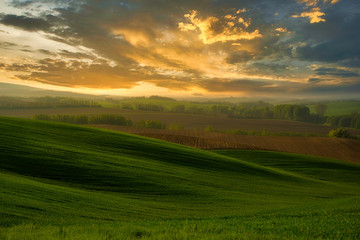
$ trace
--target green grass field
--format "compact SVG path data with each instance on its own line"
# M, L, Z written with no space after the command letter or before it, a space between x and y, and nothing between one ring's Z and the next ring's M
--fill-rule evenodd
M330 102L325 104L328 106L328 107L325 113L326 116L330 116L343 115L351 114L353 112L360 112L360 101L339 101L337 102ZM313 113L315 113L314 106L316 105L309 105L310 111Z
M170 111L175 107L179 105L183 105L187 108L191 107L206 108L211 106L214 105L210 103L192 102L184 101L176 100L178 101L164 99L144 98L131 98L127 99L123 99L119 100L119 103L114 103L107 101L100 101L101 106L105 108L120 108L125 104L132 105L130 106L134 107L138 104L152 104L162 106L166 111Z
M360 239L360 165L329 159L290 154L259 151L205 151L161 141L127 134L66 124L4 117L0 117L0 239L229 239Z

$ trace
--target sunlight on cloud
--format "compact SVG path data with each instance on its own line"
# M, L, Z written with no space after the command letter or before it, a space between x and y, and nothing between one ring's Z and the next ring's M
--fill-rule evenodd
M263 37L263 36L258 29L251 32L246 31L245 29L248 28L251 23L251 19L245 20L237 14L243 13L243 10L238 10L235 16L229 14L224 16L222 19L213 16L202 19L198 16L198 12L196 10L192 10L189 14L185 14L184 16L190 23L179 22L178 26L181 31L199 31L198 38L205 44L212 44L218 42L222 42L242 40L250 40Z
M285 28L282 28L280 27L275 29L276 31L285 33L289 31Z
M331 4L334 4L340 1L341 0L330 0L332 1L328 0L324 0L324 3L326 3L330 1Z
M124 38L128 42L132 45L135 46L149 46L150 42L149 38L143 32L135 30L123 29L116 29L118 30L114 30L113 33L116 36L120 36Z
M298 3L304 3L308 6L316 6L319 2L321 0L299 0Z
M340 0L318 0L262 1L261 9L256 1L244 5L242 1L230 8L226 1L207 1L208 7L202 8L196 0L193 4L179 3L180 9L171 4L151 7L150 1L139 1L135 8L128 8L114 4L94 4L95 1L84 1L80 11L70 8L59 9L55 8L48 13L55 16L48 16L42 7L39 12L24 12L27 6L38 6L35 1L26 1L26 5L19 6L18 12L12 4L0 18L0 48L2 53L0 57L0 70L3 78L44 85L78 89L85 91L123 93L146 93L150 91L160 94L180 92L210 94L233 92L240 95L249 92L273 92L304 84L318 85L344 81L355 83L360 75L359 70L340 68L339 64L353 66L357 65L357 59L337 54L340 50L327 47L327 51L315 51L324 41L328 47L336 34L331 30L347 33L346 23L342 23L341 16L338 17L339 26L329 27L333 25L335 7L331 7ZM338 61L335 59L346 59L333 66L324 66L313 69L308 68L312 62ZM318 32L314 38L310 30ZM342 8L346 1L338 3ZM42 23L46 27L41 27L38 23ZM54 1L57 5L62 1Z
M334 4L340 1L341 0L322 0L324 1L318 0L299 0L296 2L301 3L305 3L307 7L308 6L313 6L313 7L325 4L329 2L331 3L329 4Z
M295 18L301 17L308 18L309 18L311 24L312 23L327 22L324 18L326 14L323 12L322 8L326 8L327 7L327 3L330 1L331 6L332 5L340 1L340 0L322 0L324 1L318 0L299 0L298 3L307 5L306 6L305 11L300 14L296 14L291 16Z
M310 11L301 13L300 15L292 15L292 17L296 18L301 17L305 17L309 18L311 24L312 23L324 22L327 21L323 18L321 17L325 16L325 13L321 12L320 9L321 8L314 8Z

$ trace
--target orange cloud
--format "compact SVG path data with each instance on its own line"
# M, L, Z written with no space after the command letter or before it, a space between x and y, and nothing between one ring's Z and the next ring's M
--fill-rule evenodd
M312 6L313 7L322 5L327 3L330 2L330 4L334 4L340 1L341 0L322 0L324 1L318 0L298 0L298 3L305 3L307 7L308 6Z
M310 19L310 23L314 23L323 22L327 21L322 17L325 16L325 13L321 12L320 8L316 7L310 10L311 11L304 12L299 15L293 15L291 16L295 18L302 17L306 17Z
M319 0L299 0L298 3L304 3L308 6L316 6L319 2ZM328 0L324 0L326 1Z
M289 33L289 32L287 28L283 28L279 27L280 28L276 28L275 31L285 33Z
M331 0L331 4L334 4L340 1L341 0ZM330 0L325 0L323 1L326 3L329 1L330 1Z
M229 14L224 16L222 19L212 16L202 19L198 17L198 12L195 10L191 10L189 14L185 14L184 17L188 19L190 23L179 22L178 26L181 31L198 31L198 38L205 44L212 44L218 42L222 42L242 40L251 40L257 38L259 38L263 36L258 29L254 30L253 32L249 32L245 30L251 23L251 19L245 20L238 16L234 16ZM239 10L237 12L241 13L245 10Z
M150 42L149 37L143 32L135 30L123 29L116 29L118 30L113 30L113 34L116 36L118 36L122 37L133 46L149 46Z
M305 11L303 12L299 15L293 15L291 16L295 18L300 17L306 17L310 19L310 23L314 23L323 22L327 21L323 18L326 14L320 8L327 7L326 3L330 2L330 4L334 4L340 1L341 0L322 0L324 1L318 0L299 0L296 2L300 3L304 3L307 6Z

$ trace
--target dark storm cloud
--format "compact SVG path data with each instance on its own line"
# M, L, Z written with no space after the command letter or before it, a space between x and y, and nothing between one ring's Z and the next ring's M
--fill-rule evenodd
M254 54L251 53L247 51L239 51L235 53L233 53L227 57L226 62L232 64L241 63L246 62L254 58Z
M319 68L315 70L315 71L317 75L329 75L343 77L355 77L360 76L358 73L353 72L340 69L334 68Z
M309 78L308 81L310 83L319 83L325 81L329 80L328 79L314 78Z
M273 62L267 63L256 62L252 64L252 66L255 70L255 72L257 68L258 69L263 72L281 73L284 73L288 66L288 65L276 63L271 63Z
M60 54L59 52L58 54L65 57L69 58L78 59L95 59L95 57L85 53L77 52L72 52L65 50L61 50Z
M355 82L357 83L346 83L335 85L323 85L312 87L307 87L298 92L301 92L299 93L318 94L346 94L348 98L349 97L351 93L352 95L357 94L360 92L360 82Z
M117 66L111 67L106 62L98 63L89 63L76 60L66 61L47 58L38 62L38 65L26 64L13 64L6 66L6 70L8 71L25 72L17 77L24 80L29 80L44 83L49 83L61 86L72 86L76 85L93 88L129 88L135 86L137 82L151 76L144 75L142 71L133 71L130 69Z
M333 62L347 61L351 64L351 60L358 58L360 55L360 31L357 30L360 24L360 12L354 10L360 8L360 1L347 0L349 1L341 1L326 11L326 22L322 22L317 24L303 25L301 29L298 29L298 36L309 43L308 45L302 47L298 47L296 51L300 59L312 61Z
M8 25L23 29L29 31L40 31L38 30L48 31L51 27L50 23L46 20L42 18L32 18L24 16L20 16L11 14L7 15L5 15L1 18L0 23L5 24L3 25Z
M256 92L266 92L270 93L274 92L289 91L284 86L292 83L287 83L289 82L284 83L272 81L271 82L262 80L255 80L251 79L251 80L246 79L238 80L229 80L213 79L211 80L203 81L198 84L202 87L212 92L236 92L236 91L253 93Z
M304 83L281 81L268 81L259 79L259 80L250 79L236 80L226 80L214 79L206 81L202 81L198 84L202 87L212 92L245 92L256 95L256 94L275 95L280 94L284 96L303 96L307 94L310 94L318 96L324 94L339 94L339 95L348 93L353 94L357 94L360 90L360 80L356 82L351 83L349 82L345 82L334 85L334 84L331 85L323 83L330 79L309 78L308 83Z
M19 8L23 7L27 7L31 5L35 2L37 1L28 0L26 1L18 0L14 0L10 3L15 7Z

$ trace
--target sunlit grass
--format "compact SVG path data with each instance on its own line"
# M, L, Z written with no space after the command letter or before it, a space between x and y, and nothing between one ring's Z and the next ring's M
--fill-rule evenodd
M308 239L355 239L359 238L360 210L360 166L335 160L291 154L255 151L205 151L165 142L132 135L66 124L0 117L0 239L211 239L277 239L281 238Z

